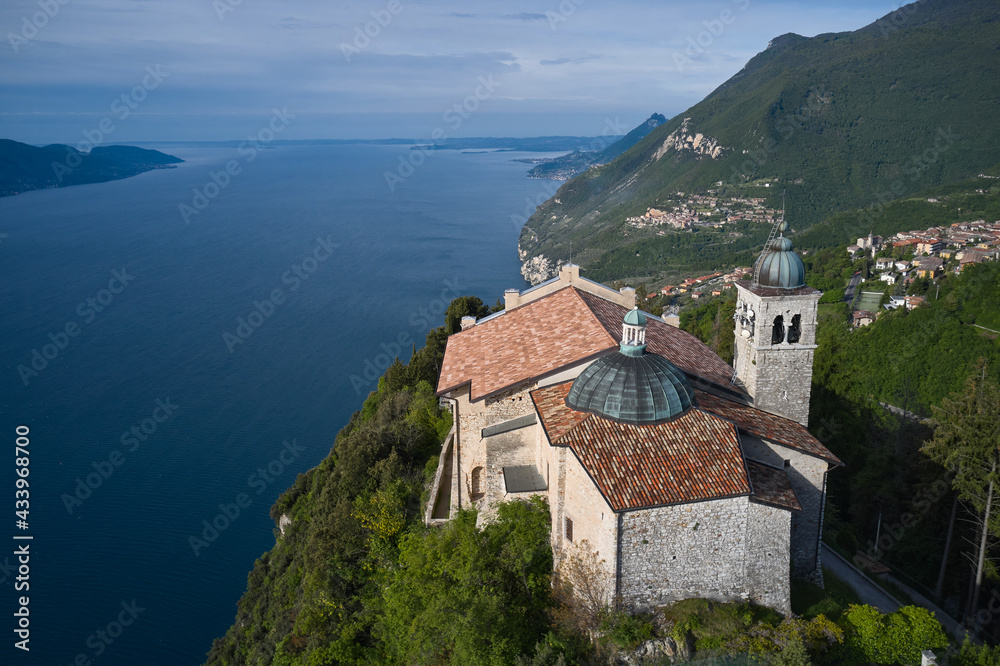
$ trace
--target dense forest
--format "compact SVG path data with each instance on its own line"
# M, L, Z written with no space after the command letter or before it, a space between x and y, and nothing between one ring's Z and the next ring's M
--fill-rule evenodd
M973 377L994 385L1000 377L1000 356L996 334L973 325L995 327L1000 307L1000 265L993 263L968 268L961 275L942 278L926 304L915 309L884 312L874 324L852 331L846 321L846 304L829 305L821 315L815 364L811 417L812 428L848 464L845 470L831 474L829 482L829 508L826 524L827 540L851 554L860 549L875 555L894 570L894 575L936 601L956 618L976 610L968 608L973 570L967 558L976 554L969 546L980 542L975 524L963 519L974 518L976 508L964 501L956 515L954 471L934 462L926 453L928 442L946 419L941 406L962 396ZM914 523L891 538L891 548L879 543L879 526L898 525L905 515ZM885 404L905 409L911 416L884 409ZM995 588L998 583L992 569L987 586ZM993 637L1000 637L998 626L984 629ZM946 545L949 526L954 526L955 538ZM992 418L1000 424L1000 412Z

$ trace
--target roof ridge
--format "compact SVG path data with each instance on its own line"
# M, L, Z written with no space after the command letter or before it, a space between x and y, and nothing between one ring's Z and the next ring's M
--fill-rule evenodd
M606 334L613 345L620 343L620 338L616 338L607 328L604 324L591 308L589 304L583 296L584 293L594 296L614 305L618 305L617 303L582 290L571 284L567 287L572 289L574 294L584 308L590 316L600 327Z
M829 455L816 451L812 451L793 441L791 437L779 438L770 433L762 431L756 428L741 426L740 422L721 414L712 411L710 407L701 407L702 411L707 411L716 417L734 425L739 430L744 430L754 436L826 461L839 466L844 466L843 462L821 441L802 424L786 417L746 404L741 403L718 394L695 388L696 396L698 392L715 399L722 400L731 405L736 409L750 410L764 418L781 420L787 426L797 428Z
M617 348L617 342L594 313L581 298L579 290L566 291L566 286L507 311L507 316L486 321L449 336L436 391L439 395L466 385L470 385L470 401L487 398L518 383L543 377L568 365L588 360ZM506 364L501 363L502 358L508 359Z
M586 415L583 419L569 428L552 443L554 445L567 446L572 449L572 446L564 444L559 444L560 441L565 439L579 428L590 421L596 416L591 413L585 413Z

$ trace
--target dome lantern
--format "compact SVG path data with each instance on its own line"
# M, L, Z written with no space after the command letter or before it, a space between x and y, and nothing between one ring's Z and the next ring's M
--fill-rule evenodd
M623 320L623 332L620 344L620 349L621 353L631 356L641 356L645 351L645 337L647 320L637 306L626 314Z

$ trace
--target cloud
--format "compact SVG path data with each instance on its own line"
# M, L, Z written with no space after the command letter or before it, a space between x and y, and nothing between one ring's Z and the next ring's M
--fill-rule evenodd
M548 66L570 64L580 64L599 59L603 56L600 55L592 54L571 58L567 57L549 60L540 60L538 64Z
M0 53L0 97L5 115L0 115L0 136L11 133L13 120L23 129L36 119L39 141L56 137L54 120L63 117L68 141L93 124L79 114L109 115L112 103L141 82L147 66L161 65L170 77L121 124L122 137L145 118L248 117L251 124L276 105L303 114L425 113L434 118L473 92L482 77L494 77L501 87L483 106L482 114L550 114L554 118L566 113L628 114L631 107L644 119L650 112L679 113L734 74L775 36L790 31L806 35L862 27L885 13L859 0L847 0L848 8L814 7L799 0L775 0L751 4L681 73L670 55L684 51L719 11L696 3L649 3L645 0L622 0L619 4L575 2L576 9L556 25L550 25L543 10L559 11L559 0L517 3L510 0L485 0L462 8L452 0L403 1L391 20L378 23L374 15L388 6L384 0L373 3L331 3L327 0L287 0L281 3L231 2L234 11L218 16L210 0L91 0L69 3L17 53L5 41ZM20 29L25 12L38 5L36 0L0 1L0 36ZM344 44L361 51L346 60ZM176 121L170 129L196 123ZM208 123L211 133L225 125ZM477 132L475 121L462 128Z
M504 14L501 18L527 21L538 20L547 20L547 14L525 12L513 14Z
M289 16L279 20L275 27L288 30L325 29L336 27L340 27L340 24L333 22L322 22Z

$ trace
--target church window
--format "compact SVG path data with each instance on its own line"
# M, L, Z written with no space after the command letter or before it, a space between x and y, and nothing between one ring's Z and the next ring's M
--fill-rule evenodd
M573 541L573 522L571 518L567 517L565 519L565 536L568 541Z
M785 330L783 316L780 315L775 318L772 330L772 335L771 344L781 344L784 340L785 334Z
M788 333L788 343L798 343L801 337L801 331L800 326L801 316L797 314L792 317Z
M483 469L481 466L472 469L471 498L475 500L482 498L484 494L482 490L482 475Z

